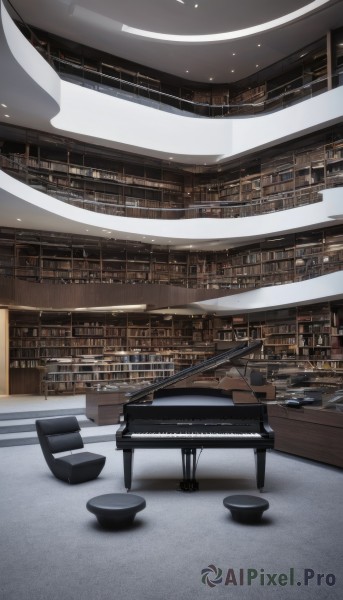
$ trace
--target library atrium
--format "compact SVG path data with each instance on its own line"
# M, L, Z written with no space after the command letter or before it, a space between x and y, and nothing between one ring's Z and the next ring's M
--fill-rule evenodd
M131 453L118 425L123 408L127 418L134 406L127 399L143 398L144 408L155 389L183 390L184 396L205 393L217 405L224 395L241 415L257 405L269 439L262 451L256 450L257 487L263 488L265 449L271 450L270 490L279 501L278 477L291 459L316 473L323 468L335 488L338 469L342 468L343 384L343 0L291 0L284 2L245 0L163 0L0 0L0 191L1 213L0 244L0 389L1 451L19 455L24 444L35 470L46 472L34 425L35 418L77 415L85 441L120 463L114 490L123 491L121 458L114 457L113 439L124 452L125 488L131 489ZM155 457L150 461L136 489L153 503L168 490L168 477L153 470L153 483L145 489ZM249 479L239 478L239 449L234 445L238 473L227 489L223 472L207 491L222 496L225 489L249 493ZM182 448L183 487L195 481L196 449ZM175 593L145 594L140 598L204 597L204 580L199 594L189 582ZM13 579L6 600L22 598ZM102 484L94 482L83 489L102 494ZM45 597L37 583L32 584L31 597ZM215 581L214 555L205 554ZM76 505L76 494L70 511L82 520ZM143 536L143 524L129 535ZM22 434L14 426L20 417ZM62 486L65 503L69 490Z

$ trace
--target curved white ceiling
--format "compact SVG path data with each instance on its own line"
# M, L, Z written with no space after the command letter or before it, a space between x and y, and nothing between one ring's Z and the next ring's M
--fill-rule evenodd
M3 49L0 56L0 75L4 84L0 92L0 103L6 105L10 123L52 132L57 130L60 135L71 136L79 140L186 164L215 164L281 142L332 124L341 120L343 87L337 88L276 112L263 114L255 117L222 119L194 118L162 111L60 80L54 70L28 42L14 24L1 3L2 32L0 30L0 44Z
M318 39L325 36L327 32L343 25L343 15L342 0L320 0L316 2L304 0L241 0L234 2L227 0L197 0L197 9L195 0L184 0L183 4L175 0L37 0L31 2L25 0L10 0L27 23L60 36L157 70L177 76L190 81L225 83L239 80L278 61ZM123 28L123 24L137 30L180 36L198 36L217 35L223 32L235 32L233 38L205 44L198 38L195 43L190 43L181 37L172 46L163 39L158 40L128 34ZM238 31L247 31L250 35L237 38Z
M130 34L157 40L162 40L167 42L190 43L208 43L228 41L263 33L263 32L283 26L303 17L315 10L321 7L329 2L329 0L314 0L308 4L292 12L283 15L275 19L242 29L217 33L190 35L171 34L167 33L148 31L132 27L125 24L122 25L122 31Z

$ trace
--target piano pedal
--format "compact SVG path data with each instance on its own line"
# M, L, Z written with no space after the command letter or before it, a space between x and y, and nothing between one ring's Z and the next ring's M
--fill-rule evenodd
M199 489L199 484L197 480L193 479L185 479L181 481L180 482L178 490L179 491L188 492L192 492L200 490Z

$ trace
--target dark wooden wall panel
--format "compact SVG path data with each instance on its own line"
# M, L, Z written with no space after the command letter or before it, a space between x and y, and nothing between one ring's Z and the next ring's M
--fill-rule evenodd
M161 284L57 284L36 283L18 280L3 279L0 283L0 303L12 307L27 307L48 310L71 310L81 307L96 307L131 304L146 304L150 309L171 307L228 295L229 290L212 290L188 288Z

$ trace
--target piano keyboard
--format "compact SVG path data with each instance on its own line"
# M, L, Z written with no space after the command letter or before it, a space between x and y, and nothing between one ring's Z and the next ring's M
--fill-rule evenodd
M257 433L227 433L223 432L219 433L207 432L200 433L196 432L189 433L187 432L181 433L171 432L173 433L155 432L144 432L140 433L132 433L130 438L147 438L151 439L168 438L188 438L192 439L211 438L224 438L239 439L262 438L261 434Z

